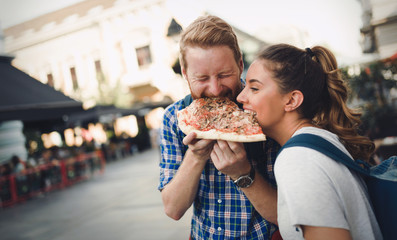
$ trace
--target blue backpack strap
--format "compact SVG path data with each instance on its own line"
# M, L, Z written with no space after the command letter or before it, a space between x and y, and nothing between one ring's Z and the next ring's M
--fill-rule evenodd
M280 152L285 148L296 146L307 147L318 151L335 160L344 164L349 168L362 174L366 176L370 176L369 168L363 168L356 162L342 151L333 144L321 137L313 134L308 134L300 134L295 136L288 140L286 144L280 149Z

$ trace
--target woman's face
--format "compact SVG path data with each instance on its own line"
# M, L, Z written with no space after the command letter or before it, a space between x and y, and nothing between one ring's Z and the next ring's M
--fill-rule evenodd
M273 129L276 125L280 123L285 113L284 108L285 105L288 101L286 95L280 93L279 88L275 80L273 79L272 74L265 66L265 60L258 59L254 61L249 67L246 78L246 85L242 92L237 96L237 101L243 104L243 108L246 110L252 111L256 113L256 117L265 134L269 134L269 129Z

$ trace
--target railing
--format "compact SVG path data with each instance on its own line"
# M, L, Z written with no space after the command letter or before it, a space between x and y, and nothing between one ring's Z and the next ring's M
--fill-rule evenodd
M105 160L102 151L99 150L94 152L80 154L74 157L60 160L56 163L43 164L36 167L27 169L20 173L4 176L0 178L0 207L8 207L43 193L52 191L56 189L60 189L64 188L91 177L95 174L103 174L105 167Z

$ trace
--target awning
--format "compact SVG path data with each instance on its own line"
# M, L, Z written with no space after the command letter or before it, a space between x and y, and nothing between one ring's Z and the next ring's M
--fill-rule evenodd
M82 103L75 100L69 97L47 85L42 83L16 68L11 65L12 57L6 56L0 56L0 81L1 85L0 90L0 121L15 120L29 121L52 120L59 120L73 112L80 111L82 110Z
M126 113L128 114L132 114L136 113L129 109L124 109L118 108L112 105L98 105L96 106L86 110L79 111L74 113L69 116L66 122L66 125L70 126L75 125L83 125L89 123L102 122L106 122L114 120L114 119L122 116Z
M397 60L397 52L391 55L392 56L379 60L384 63L388 63L393 62Z
M92 108L71 114L66 122L66 126L80 125L84 125L88 123L103 122L110 122L117 118L124 116L131 115L142 117L152 110L156 108L161 107L165 108L172 103L172 99L166 98L162 101L158 102L151 102L136 104L130 108L119 108L113 105L107 105L109 106L102 105L98 105Z
M396 53L390 57L390 61L391 60L393 61L397 59L397 53Z

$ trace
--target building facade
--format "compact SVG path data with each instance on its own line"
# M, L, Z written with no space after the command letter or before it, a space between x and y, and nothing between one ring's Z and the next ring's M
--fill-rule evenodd
M170 25L174 20L170 13L166 8L164 0L87 0L4 30L4 44L6 53L15 56L14 65L40 81L49 85L75 99L82 101L86 108L99 104L114 104L127 107L138 101L159 101L166 96L176 100L188 92L187 83L178 75L172 71L172 66L177 58L177 43L172 36L167 36ZM148 85L152 89L162 89L151 93L150 97L155 99L139 99L139 94L130 94L130 89L141 88Z
M390 57L397 53L397 1L393 0L358 0L362 3L363 12L362 17L363 27L360 29L363 37L362 44L364 53L376 53L379 55L379 59L385 59Z
M87 0L17 25L4 30L5 50L7 54L15 56L13 64L33 77L49 85L71 97L83 102L85 109L96 105L113 104L124 107L128 107L137 102L161 101L165 98L175 101L186 95L189 91L187 83L175 69L178 68L179 37L182 27L172 13L184 11L184 9L170 9L167 0ZM236 29L240 44L247 61L246 67L257 51L264 46L264 42L247 34L240 30Z

